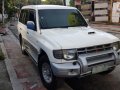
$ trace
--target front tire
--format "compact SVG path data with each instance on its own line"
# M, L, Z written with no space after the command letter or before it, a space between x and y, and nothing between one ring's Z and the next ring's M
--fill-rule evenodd
M44 57L43 55L40 59L42 60L40 62L39 60L39 65L38 66L40 74L40 76L44 86L49 90L54 90L56 87L56 79L53 73L48 59L46 55Z

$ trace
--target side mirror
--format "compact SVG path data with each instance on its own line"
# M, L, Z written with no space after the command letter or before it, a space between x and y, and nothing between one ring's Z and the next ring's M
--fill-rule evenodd
M33 30L35 30L35 23L32 21L27 21L27 28Z

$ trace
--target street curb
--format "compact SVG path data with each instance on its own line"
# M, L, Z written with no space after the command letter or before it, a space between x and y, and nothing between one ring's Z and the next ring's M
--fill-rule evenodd
M6 68L8 72L9 76L12 86L13 90L23 90L24 88L23 87L17 78L16 72L15 71L9 58L5 47L3 41L2 37L0 36L2 43L1 41L1 46L2 52L3 52L5 56L5 60ZM7 29L7 28L6 27L6 29Z

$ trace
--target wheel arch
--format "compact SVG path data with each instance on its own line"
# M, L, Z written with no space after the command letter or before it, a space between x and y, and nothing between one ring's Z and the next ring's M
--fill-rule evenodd
M55 90L56 82L57 84L56 79L57 81L56 77L55 77L51 67L50 62L47 54L44 50L40 50L41 53L38 58L38 68L42 82L45 87L47 87L48 90ZM46 64L50 65L49 70L48 68L49 72L53 73L51 75L52 80L50 82L46 82L46 81L43 75L44 75L43 72L43 66L44 64L42 63L48 63ZM41 61L40 59L41 57ZM42 59L43 58L45 59ZM48 59L48 60L47 61L47 59Z
M47 53L42 49L41 48L40 53L38 56L38 65L40 61L42 61L40 58L45 55L48 59L49 59ZM50 60L48 60L48 61L49 61Z

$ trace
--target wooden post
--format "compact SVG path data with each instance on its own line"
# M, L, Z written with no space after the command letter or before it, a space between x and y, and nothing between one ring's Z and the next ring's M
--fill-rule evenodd
M110 0L110 12L109 16L110 18L109 23L112 23L112 10L113 4L113 0Z

